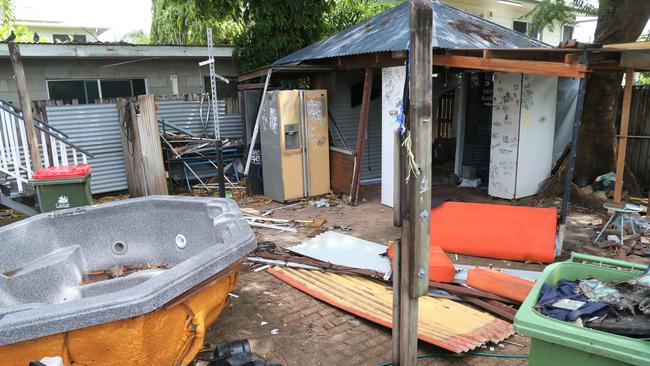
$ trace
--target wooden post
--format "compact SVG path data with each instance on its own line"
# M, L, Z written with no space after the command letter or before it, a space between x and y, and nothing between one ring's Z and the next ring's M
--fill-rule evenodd
M137 136L140 143L143 164L142 168L144 175L144 181L146 189L145 195L168 195L168 190L163 159L162 147L161 147L159 126L156 114L156 107L153 95L140 95L138 98L140 113Z
M409 103L406 135L401 136L404 146L400 146L400 172L408 174L408 181L404 184L401 196L402 232L399 248L399 266L393 271L399 273L398 281L394 282L394 291L398 292L393 313L393 336L397 338L394 342L393 364L401 366L415 366L417 359L418 297L428 294L429 229L430 225L431 193L432 103L432 29L433 23L432 10L427 0L409 0L409 30L410 36L409 69Z
M28 141L29 154L33 171L43 167L39 148L38 137L34 123L32 112L30 99L28 91L20 53L18 44L9 41L8 47L13 70L15 77L19 99L23 115L26 132L26 137Z
M125 171L127 179L127 186L131 197L136 197L143 196L143 192L138 184L137 176L140 175L134 170L135 162L136 148L135 146L136 142L134 134L135 118L135 109L132 104L122 97L117 100L118 117L120 122L120 135L122 147L125 166Z
M625 81L620 130L620 137L618 142L615 186L614 193L614 203L621 203L623 185L627 145L629 124L634 78L634 69L627 69L625 75Z
M372 89L373 69L369 68L365 68L364 84L360 114L358 133L357 135L356 152L355 156L356 162L354 168L351 192L350 203L356 206L358 202L359 190L362 169L363 161L363 156L365 141L368 125L371 94Z
M393 165L394 169L393 192L393 224L396 228L401 226L401 208L400 200L401 186L400 161L400 139L399 132L395 131L393 138Z

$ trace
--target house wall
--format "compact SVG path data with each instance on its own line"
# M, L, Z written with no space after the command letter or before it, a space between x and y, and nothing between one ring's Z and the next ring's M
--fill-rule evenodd
M108 65L126 61L122 59L73 59L69 58L53 59L44 59L24 58L23 62L27 83L28 91L32 100L41 100L48 99L46 80L69 79L124 78L145 78L148 93L156 95L165 95L172 94L172 83L170 79L170 75L178 75L179 94L199 93L203 91L203 78L208 72L207 67L199 68L198 63L200 59L157 59L131 63L109 67L102 67ZM11 65L9 58L1 58L0 63L0 99L11 102L18 103L18 98ZM239 72L231 59L216 59L216 73L225 76L236 76ZM218 85L224 84L218 81Z
M26 25L29 32L33 34L35 32L40 36L40 42L44 42L53 43L54 39L53 34L65 34L72 35L76 34L81 35L86 35L86 42L95 42L98 40L94 38L100 36L96 33L102 33L100 32L96 32L96 29L92 28L68 27L52 27L36 25Z
M358 83L363 83L364 70L354 70L350 71L336 71L335 92L333 96L328 96L329 113L336 122L349 144L350 150L356 147L361 105L351 107L351 87ZM367 138L364 145L364 154L362 164L362 183L378 182L381 178L381 94L375 98L371 99ZM375 70L375 77L373 81L381 85L381 70ZM343 146L338 139L336 133L332 133L337 148Z
M497 0L440 0L444 3L478 16L495 23L511 29L513 28L513 21L526 21L521 18L533 9L535 5L531 2L523 0L515 0L522 4L522 6L516 6L499 3ZM562 26L555 26L553 31L549 28L544 29L540 39L544 42L553 46L557 46L562 38Z

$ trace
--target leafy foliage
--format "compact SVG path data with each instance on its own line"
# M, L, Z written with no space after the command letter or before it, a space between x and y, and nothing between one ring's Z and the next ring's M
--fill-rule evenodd
M333 0L329 11L325 14L326 32L329 35L356 24L368 18L393 6L393 4L386 2L379 2L375 0Z
M0 0L0 40L4 40L8 38L13 30L16 37L15 42L33 42L33 34L29 32L27 26L15 25L14 4L13 0ZM40 42L44 42L47 40L41 39Z
M151 42L150 36L148 33L141 29L137 30L134 30L129 32L122 37L121 40L132 44L150 44Z
M523 16L524 19L530 20L530 26L527 33L532 36L539 33L546 28L554 32L556 24L560 26L566 24L570 24L574 22L576 13L591 16L597 16L599 10L585 0L573 0L569 2L562 0L543 0L530 11L530 12ZM602 2L608 0L600 0ZM599 8L603 8L601 5Z
M325 14L329 9L328 1L324 0L249 0L244 13L244 20L248 27L235 41L235 59L241 70L248 70L269 63L282 56L306 46L318 40L326 33Z
M217 44L232 44L234 40L244 29L241 17L241 9L244 0L225 0L209 1L195 0L191 1L169 0L153 0L153 14L150 41L155 44L206 44L206 28L211 27L213 31L213 41Z
M372 0L215 0L211 1L197 0L184 1L180 0L153 0L153 17L151 35L152 44L205 44L205 29L210 26L213 30L213 38L215 43L235 45L235 58L242 70L248 70L271 62L278 58L312 43L324 37L361 21L391 6L390 1Z

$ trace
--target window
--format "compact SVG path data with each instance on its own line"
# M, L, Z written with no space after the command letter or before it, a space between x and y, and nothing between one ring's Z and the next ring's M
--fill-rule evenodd
M350 88L350 107L353 108L362 104L364 84L363 78L359 83L353 84ZM381 73L375 73L372 83L370 97L371 100L377 98L381 96Z
M238 94L237 85L237 79L229 76L224 76L231 81L227 84L217 78L217 93L218 99L232 98L236 98ZM211 93L211 82L209 76L204 76L203 83L204 91L209 94Z
M513 21L513 27L512 29L523 34L528 35L528 33L529 23L522 21ZM541 33L538 33L533 36L533 38L540 40L541 38Z
M564 25L562 31L562 41L566 41L572 39L573 37L574 27L572 26Z
M53 42L56 43L65 43L72 42L79 43L83 43L87 42L86 35L76 34L71 35L67 34L53 34Z
M80 104L93 104L97 100L104 98L125 97L131 97L146 94L146 86L145 79L110 79L70 80L47 80L47 84L49 99L69 101L76 100Z
M528 27L528 23L521 21L513 21L513 30L525 34L527 34Z

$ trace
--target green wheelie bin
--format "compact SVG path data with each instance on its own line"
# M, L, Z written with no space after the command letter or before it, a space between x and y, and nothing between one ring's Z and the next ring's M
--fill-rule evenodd
M92 199L90 186L91 166L84 164L76 165L52 167L37 170L33 175L30 183L35 187L40 206L41 212L48 212L70 208L83 206L92 204Z

